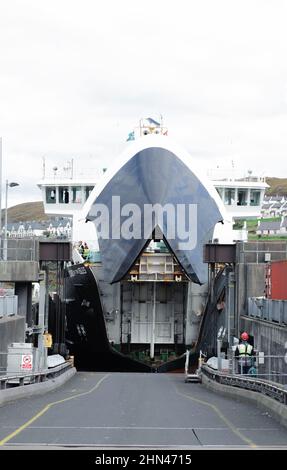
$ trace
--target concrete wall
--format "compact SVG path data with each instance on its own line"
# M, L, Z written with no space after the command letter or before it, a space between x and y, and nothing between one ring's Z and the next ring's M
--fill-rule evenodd
M15 282L19 281L28 282L38 281L39 275L38 262L34 261L0 261L0 281L10 281Z
M271 371L280 374L286 374L286 376L282 376L279 381L277 377L276 381L287 384L287 327L281 326L274 324L253 319L246 317L241 317L241 330L245 330L254 337L254 346L256 350L264 352L265 355L270 356L281 356L276 358L266 358L264 366L262 366L262 372L267 374ZM275 376L270 379L275 380Z
M287 405L280 403L272 398L264 395L260 393L231 386L218 383L210 379L203 374L202 377L202 384L209 389L215 392L217 392L225 396L234 398L236 400L245 400L255 404L254 405L266 410L267 409L271 411L273 417L280 422L283 426L287 427Z
M20 316L24 316L28 325L28 326L32 326L32 283L16 282L15 285L15 293L18 297L18 313Z
M3 317L0 321L0 352L6 353L8 350L8 346L13 342L24 342L25 338L25 318L20 316L15 316L11 317ZM0 370L3 370L4 366L6 369L6 362L7 356L0 353Z

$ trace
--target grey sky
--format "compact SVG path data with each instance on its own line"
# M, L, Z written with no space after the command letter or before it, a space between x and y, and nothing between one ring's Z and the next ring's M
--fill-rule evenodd
M159 0L140 2L132 0L84 0L80 1L52 0L0 0L0 135L3 139L3 178L19 182L22 186L9 190L9 205L42 198L36 184L41 177L42 156L59 166L64 165L67 159L73 157L77 166L107 167L122 147L128 134L142 117L163 115L171 136L207 167L213 167L218 163L235 161L238 166L274 176L287 176L287 4L285 0L181 0L177 1Z

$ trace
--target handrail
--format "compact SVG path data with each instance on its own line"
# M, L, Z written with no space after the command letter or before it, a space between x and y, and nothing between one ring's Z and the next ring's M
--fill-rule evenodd
M245 389L260 393L286 405L287 405L287 389L273 382L267 381L260 379L222 373L215 370L204 364L201 368L201 373L209 379L221 384Z
M4 390L8 388L9 382L15 380L19 380L19 386L25 385L25 381L27 384L27 378L32 380L36 383L40 383L46 381L47 379L56 377L60 375L68 369L73 367L72 362L66 361L65 363L60 365L40 372L26 373L15 373L11 375L0 376L0 390Z
M261 297L248 297L248 308L244 315L251 319L263 321L267 322L281 326L286 327L287 323L287 300L283 300L269 299Z

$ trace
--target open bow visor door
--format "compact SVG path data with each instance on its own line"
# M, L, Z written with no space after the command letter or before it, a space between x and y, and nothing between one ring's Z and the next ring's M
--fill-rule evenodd
M116 168L107 171L102 182L90 195L90 205L86 219L95 222L105 279L111 283L120 281L127 273L153 237L154 229L159 227L167 246L173 254L189 279L200 284L207 282L207 267L203 262L203 245L212 239L215 225L224 220L224 207L215 189L209 181L195 173L191 157L183 151L176 151L174 147L163 145L157 146L152 144L153 139L145 139L151 143L147 145L135 143L124 155L123 164L117 163Z

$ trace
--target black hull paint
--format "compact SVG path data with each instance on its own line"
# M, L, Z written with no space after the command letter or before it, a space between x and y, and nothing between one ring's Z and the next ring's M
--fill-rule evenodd
M67 314L66 312L67 323L66 340L70 355L74 355L75 361L75 365L78 370L99 371L151 372L154 371L148 365L124 355L117 351L110 345L107 334L98 285L89 267L79 264L68 268L65 278L66 284Z

